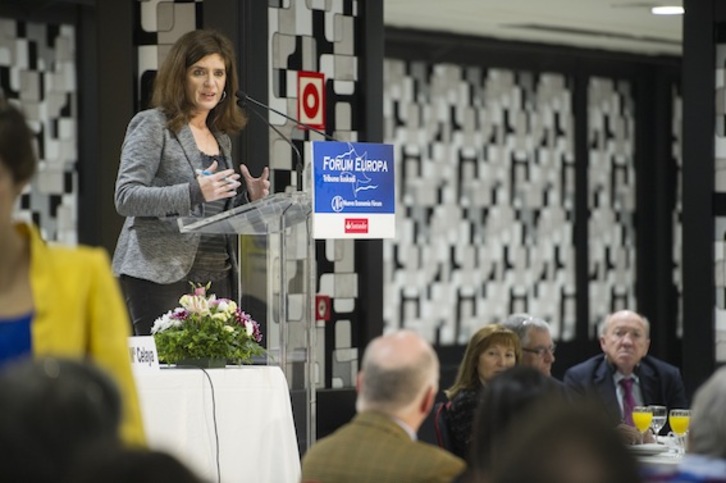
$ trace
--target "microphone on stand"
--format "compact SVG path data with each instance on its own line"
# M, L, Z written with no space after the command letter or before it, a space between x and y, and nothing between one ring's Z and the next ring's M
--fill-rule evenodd
M298 126L302 127L318 134L331 141L339 141L338 139L324 132L298 120L280 111L249 96L242 90L238 90L235 95L239 99L238 104L242 108L248 102L268 111L272 112L281 116L284 118L293 122Z
M302 156L299 150L292 140L284 134L264 116L254 108L247 109L260 119L291 147L295 156L295 168L297 181L298 191L303 191L302 181L303 183L303 163ZM243 91L238 91L236 95L239 99L237 103L240 108L245 108L247 101L249 101L273 111L273 109L262 104L246 95Z

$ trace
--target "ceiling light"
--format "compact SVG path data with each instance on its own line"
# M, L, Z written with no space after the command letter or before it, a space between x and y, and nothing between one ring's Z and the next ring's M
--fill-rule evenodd
M657 6L651 8L651 13L655 15L683 15L685 11L682 6Z

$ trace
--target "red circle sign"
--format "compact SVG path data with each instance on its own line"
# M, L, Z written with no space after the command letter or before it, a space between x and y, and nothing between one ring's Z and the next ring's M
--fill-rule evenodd
M313 118L317 115L320 104L320 99L318 91L313 83L309 83L304 87L303 94L303 107L305 115L309 118Z
M318 303L318 308L317 306L318 314L318 319L325 319L326 317L327 309L327 305L325 301L326 300L321 299Z

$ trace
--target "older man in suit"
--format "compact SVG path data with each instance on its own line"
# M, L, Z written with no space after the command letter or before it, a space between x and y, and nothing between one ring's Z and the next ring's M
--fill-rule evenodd
M617 420L625 423L619 427L627 439L639 439L638 431L632 431L632 408L638 405L663 405L669 408L687 408L688 403L684 386L679 369L654 357L647 355L650 343L649 333L650 325L646 318L630 310L622 310L609 315L600 326L600 343L603 354L591 358L567 370L564 377L565 386L575 394L591 394L603 401Z
M416 432L431 409L438 389L439 363L430 345L412 331L399 331L373 340L366 349L357 382L358 396L356 406L358 413L353 420L311 447L302 460L302 480L330 483L343 482L347 483L370 482L382 483L415 482L448 482L465 469L464 461L432 445L417 441Z

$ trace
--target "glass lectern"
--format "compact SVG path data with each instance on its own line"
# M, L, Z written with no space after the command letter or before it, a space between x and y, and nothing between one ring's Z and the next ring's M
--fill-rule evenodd
M241 299L238 304L261 324L267 351L266 364L280 366L286 376L290 390L299 445L302 453L315 441L315 332L314 304L315 276L314 241L312 237L311 204L310 194L303 192L275 193L265 198L206 218L193 217L179 218L180 231L240 235L240 249Z

